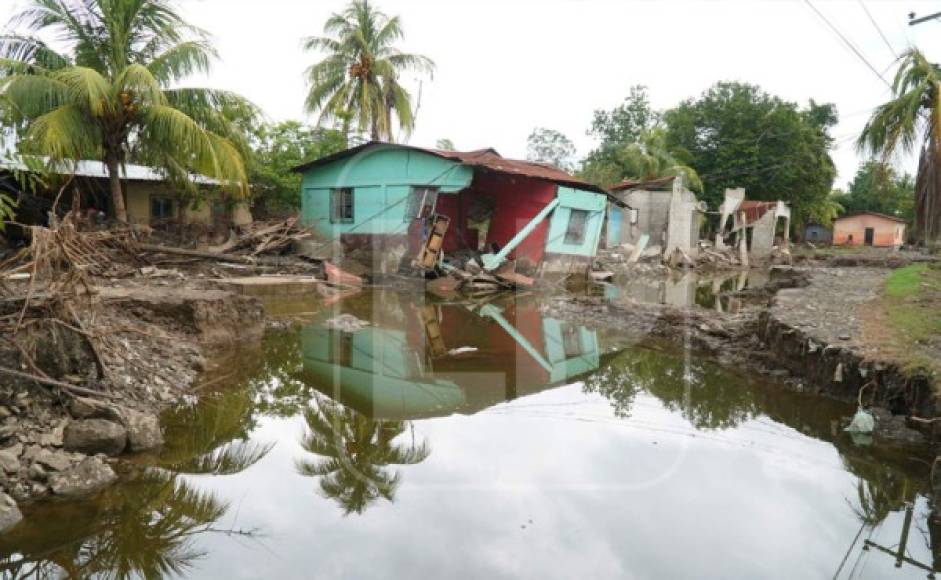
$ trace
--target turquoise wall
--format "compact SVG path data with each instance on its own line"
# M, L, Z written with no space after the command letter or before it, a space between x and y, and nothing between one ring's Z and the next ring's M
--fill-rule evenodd
M442 193L454 193L468 186L473 176L473 170L458 163L417 151L392 147L369 148L360 154L307 170L302 176L302 222L322 237L334 240L344 233L367 234L406 234L409 224L404 218L411 186L437 186ZM350 223L330 223L330 189L351 186L354 190L354 221Z
M586 256L595 256L597 251L604 219L607 200L604 195L588 191L559 186L558 193L560 204L551 215L549 230L546 245L546 252L553 253ZM590 212L586 225L584 240L581 244L565 244L565 233L568 226L571 209L582 209Z

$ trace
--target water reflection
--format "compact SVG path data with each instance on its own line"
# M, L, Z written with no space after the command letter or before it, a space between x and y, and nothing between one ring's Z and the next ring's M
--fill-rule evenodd
M147 469L128 474L122 485L111 488L89 502L39 506L29 512L29 518L11 533L0 537L0 553L8 555L0 559L0 568L5 578L89 577L118 578L142 577L153 578L183 574L204 554L195 541L197 536L215 531L213 526L230 508L229 504L218 499L211 493L194 489L179 477L162 471Z
M298 459L297 469L301 475L318 478L323 495L336 501L347 514L353 513L362 514L366 508L380 498L392 502L400 479L399 472L392 470L391 466L412 465L419 463L428 457L430 450L424 442L403 443L400 438L409 426L407 422L372 419L323 397L319 397L313 408L307 410L304 417L309 430L302 440L301 445L305 451L318 457L318 459Z
M900 577L918 577L938 559L941 534L927 504L927 467L911 453L855 446L838 425L852 410L843 403L792 393L651 341L613 350L607 334L544 315L534 298L475 304L426 303L394 292L376 292L345 298L302 329L269 333L260 352L240 353L197 404L169 412L165 449L130 472L120 485L85 503L32 506L25 522L0 540L0 564L9 576L410 577L419 573L459 577L856 577L867 560L869 578L888 578L904 545ZM647 487L622 485L663 470L687 447L691 450L675 476ZM344 331L325 323L345 314L370 324ZM275 538L257 550L241 531L253 538Z
M701 273L694 271L672 271L665 277L648 278L642 277L634 277L616 280L615 284L604 284L604 294L607 299L614 300L625 298L645 303L664 304L679 307L688 307L697 306L727 313L738 313L745 303L741 293L767 284L769 278L764 271L749 271Z

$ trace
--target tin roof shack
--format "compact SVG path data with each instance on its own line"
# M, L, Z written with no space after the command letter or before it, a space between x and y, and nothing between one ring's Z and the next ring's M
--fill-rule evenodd
M802 240L808 242L815 244L830 244L832 241L832 232L830 229L823 225L815 223L810 223L805 228Z
M611 204L609 209L606 241L609 248L626 243L636 246L658 246L665 259L669 259L678 249L689 258L697 257L699 249L699 233L705 209L704 203L699 201L694 194L683 186L682 179L671 177L648 181L625 181L611 188L614 196L632 209L626 210Z
M898 248L904 244L906 224L905 220L889 215L873 212L860 212L838 218L834 221L833 240L834 245L860 246L865 245L877 247L893 247Z
M721 217L716 239L716 248L737 247L743 258L762 260L770 257L775 247L788 245L791 210L783 201L763 201L745 200L745 190L740 188L725 190L725 198L720 208Z
M229 220L236 225L247 225L253 221L250 211L245 203L235 203L230 212L221 201L218 181L202 175L191 175L192 183L206 194L207 200L188 200L182 191L172 185L158 169L128 163L120 169L128 218L131 223L158 226L169 224L199 224L206 225ZM49 172L58 176L60 182L70 185L59 205L60 209L71 207L72 191L78 191L82 210L94 207L105 211L110 205L110 189L108 174L104 162L83 160L45 168ZM46 223L46 214L52 207L60 185L51 187L49 191L40 191L35 195L23 190L13 173L30 171L29 167L20 160L0 162L0 190L19 200L18 221L35 224Z
M424 270L432 269L448 255L476 256L484 270L496 271L511 262L516 272L529 276L544 272L589 269L598 247L604 219L606 192L549 165L506 159L491 149L464 152L444 151L377 142L372 142L296 167L302 174L302 221L322 240L338 242L340 250L376 274L390 273L414 265Z

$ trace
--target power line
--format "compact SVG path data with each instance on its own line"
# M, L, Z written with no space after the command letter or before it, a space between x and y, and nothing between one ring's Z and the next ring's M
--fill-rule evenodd
M866 6L863 0L858 0L859 4L867 16L881 38L888 48L891 54L897 59L900 58L878 24Z
M820 11L814 6L810 0L804 0L805 4L811 8L827 25L831 30L837 34L844 43L877 77L891 89L892 85L887 81L852 42Z

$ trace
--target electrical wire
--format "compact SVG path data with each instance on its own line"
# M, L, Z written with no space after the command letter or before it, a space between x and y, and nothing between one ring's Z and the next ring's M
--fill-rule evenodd
M895 50L870 12L862 0L858 0L860 6L866 14L872 24L895 59L899 58L898 54Z
M886 80L854 44L815 6L812 4L811 0L804 0L805 4L811 8L824 22L831 30L837 34L844 43L877 77L891 89L892 85Z

